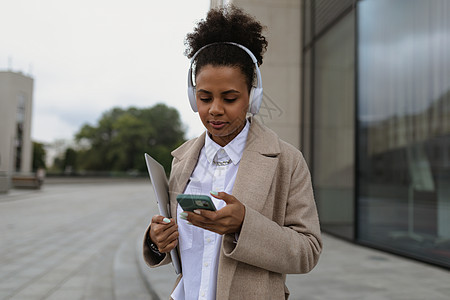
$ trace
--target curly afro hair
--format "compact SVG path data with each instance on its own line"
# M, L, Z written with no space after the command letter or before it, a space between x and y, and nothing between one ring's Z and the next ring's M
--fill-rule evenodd
M263 61L263 55L267 48L268 43L262 32L265 28L260 22L240 9L234 6L227 6L222 8L212 9L209 11L205 19L198 22L196 27L192 33L187 34L185 41L186 48L185 54L188 58L192 58L197 51L202 47L209 44L218 43L219 44L210 46L201 51L195 58L195 74L198 74L202 67L206 65L239 67L246 78L249 92L254 79L254 65L248 54L242 49L230 44L220 44L222 42L232 42L240 44L246 47L253 53L257 60L260 66Z

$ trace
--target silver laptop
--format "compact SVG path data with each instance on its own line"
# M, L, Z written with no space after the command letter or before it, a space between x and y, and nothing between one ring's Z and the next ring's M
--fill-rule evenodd
M155 194L160 214L165 217L170 217L170 204L168 189L168 183L166 175L163 166L154 159L146 153L144 154L148 170ZM173 266L174 266L176 274L181 274L181 266L180 262L176 248L170 251Z

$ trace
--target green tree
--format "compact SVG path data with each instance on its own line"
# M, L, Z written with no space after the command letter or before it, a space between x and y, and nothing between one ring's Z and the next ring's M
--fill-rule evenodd
M78 154L78 165L81 169L97 171L122 171L137 170L145 173L146 168L143 155L146 151L163 165L168 173L170 169L171 157L170 152L184 141L184 132L178 111L163 104L158 104L152 107L139 109L132 107L126 109L114 108L104 113L96 126L84 125L76 135L76 140L81 144L87 145Z
M63 162L62 170L68 173L70 173L74 172L78 169L77 160L77 153L74 149L69 147L69 148L66 149Z
M44 146L44 144L36 142L33 142L33 158L32 165L33 171L35 171L40 168L46 168L45 160L46 158L46 152Z

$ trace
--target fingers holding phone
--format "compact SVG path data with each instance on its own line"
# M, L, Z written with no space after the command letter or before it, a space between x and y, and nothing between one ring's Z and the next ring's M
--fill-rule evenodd
M179 233L178 232L178 227L176 223L175 223L173 219L166 218L160 215L155 215L152 219L150 230L149 232L150 238L156 245L161 253L169 252L177 246Z
M177 200L185 212L184 218L185 218L194 225L214 232L219 234L223 234L240 232L245 214L245 206L237 199L233 196L224 192L216 193L212 191L211 195L218 199L223 200L228 205L217 211L214 204L209 196L199 195L191 195L181 194L177 196Z

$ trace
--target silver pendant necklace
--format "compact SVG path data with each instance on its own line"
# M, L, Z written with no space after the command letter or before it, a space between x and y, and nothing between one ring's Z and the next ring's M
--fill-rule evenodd
M232 161L230 158L229 160L223 161L217 161L213 160L213 163L217 165L218 166L224 166L229 165Z

